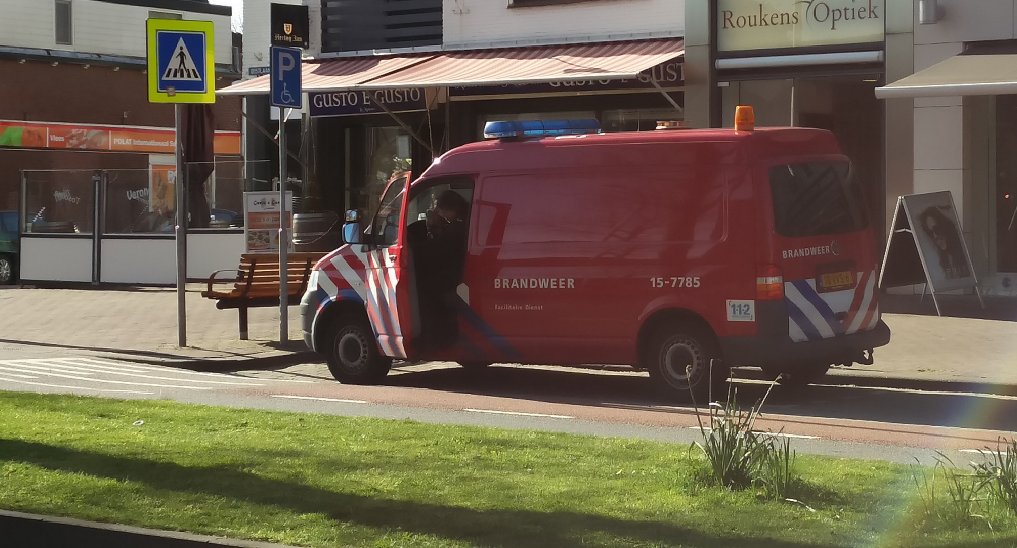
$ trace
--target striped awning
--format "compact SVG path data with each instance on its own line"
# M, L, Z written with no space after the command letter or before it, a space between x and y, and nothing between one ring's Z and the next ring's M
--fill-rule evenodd
M658 39L650 40L544 46L481 50L445 51L433 58L390 74L373 79L365 84L371 88L436 87L493 85L507 83L517 84L585 80L614 80L634 78L644 71L684 54L684 41L680 39Z
M586 80L618 80L635 78L641 73L684 54L684 41L679 38L657 39L474 50L444 51L414 55L355 57L304 62L302 86L305 92L338 91L365 89L407 88L537 83ZM269 75L237 83L216 92L223 95L267 94L269 90Z
M433 54L426 55L388 56L374 56L315 61L303 61L302 66L302 87L304 92L344 91L358 88L361 84L374 78L381 77L433 58ZM217 91L221 95L264 95L270 93L270 74L252 79L241 81Z
M875 88L876 97L882 99L973 96L978 95L1004 95L1017 93L1017 54L1004 54L960 54L882 87Z

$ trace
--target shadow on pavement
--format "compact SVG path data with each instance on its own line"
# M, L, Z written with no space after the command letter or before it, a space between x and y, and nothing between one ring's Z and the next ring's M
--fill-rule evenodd
M216 357L206 357L190 356L186 354L92 346L72 345L24 340L0 339L0 345L5 344L36 347L55 348L110 354L109 358L127 362L171 367L196 371L223 372L232 372L244 370L277 369L315 361L315 357L302 342L292 341L280 344L276 341L255 341L260 348L252 352L240 352L218 349L214 350L193 346L187 348L196 351L213 352L220 355ZM259 356L258 353L275 351L286 353L269 356Z
M81 350L131 356L158 358L166 360L176 360L180 359L180 355L176 354L157 352L153 351L137 350L92 346L70 345L36 341L4 339L0 339L0 344L7 344L42 347L49 348L59 348L71 350Z
M583 545L585 540L599 537L662 545L735 546L746 540L727 536L720 532L709 534L666 522L621 520L606 516L561 511L553 512L495 509L477 510L451 506L362 496L267 478L226 466L188 467L168 462L106 454L19 440L0 439L0 459L27 463L49 469L142 483L151 489L193 493L213 497L224 497L261 505L282 507L304 514L324 514L339 522L345 522L392 531L420 533L484 546L544 546L553 547ZM753 540L753 546L787 547L832 546L819 543L802 543L778 540Z
M958 393L932 393L847 385L812 385L801 390L776 386L764 406L764 413L806 417L865 420L904 424L969 428L1009 431L1017 430L1017 399L989 395ZM608 375L580 369L565 371L492 366L483 371L449 368L403 373L389 377L385 382L391 386L419 387L462 393L552 403L617 408L638 408L656 411L693 414L691 403L656 395L648 377L633 375ZM738 401L746 406L762 398L768 385L759 383L738 383Z

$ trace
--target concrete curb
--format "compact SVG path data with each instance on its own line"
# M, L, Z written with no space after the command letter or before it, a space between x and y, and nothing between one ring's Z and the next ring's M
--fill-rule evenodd
M0 529L3 533L4 545L25 548L46 548L54 546L67 546L104 548L110 546L148 548L188 548L214 546L248 548L289 548L285 545L255 541L240 540L179 532L165 531L115 524L100 523L76 519L0 510Z

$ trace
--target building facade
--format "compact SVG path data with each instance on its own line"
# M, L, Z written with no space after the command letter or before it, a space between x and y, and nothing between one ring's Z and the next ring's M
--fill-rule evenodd
M1012 0L985 0L975 3L958 0L918 0L913 3L910 28L901 28L895 44L900 61L911 61L910 69L890 80L880 94L885 97L888 115L896 117L896 138L900 147L911 146L910 177L901 176L911 186L900 193L950 190L960 214L965 236L984 293L1017 296L1017 157L1012 153L1017 142L1017 76L1013 68L1017 58L1017 7Z
M196 19L214 21L216 34L215 53L219 88L235 80L229 8L197 0L104 1L100 0L3 0L4 17L0 19L0 68L5 83L0 86L0 173L0 209L15 209L21 204L20 187L22 170L149 169L154 157L166 164L165 155L173 155L173 105L149 104L147 94L145 21L149 18ZM216 105L217 129L237 132L240 128L239 100L227 97ZM239 156L239 139L233 139L226 152Z
M300 129L287 126L288 141L303 144L300 163L292 156L286 169L304 179L304 211L329 210L338 213L347 208L372 209L388 181L403 173L419 174L444 150L482 138L483 123L494 119L599 118L609 130L654 128L659 120L683 120L681 38L684 34L685 3L672 0L624 0L558 1L411 0L397 3L380 3L369 0L304 1L309 9L313 36L306 58L313 65L305 75L306 104ZM621 81L613 75L603 78L568 78L568 65L557 68L564 77L527 77L496 71L483 57L539 60L552 55L570 56L585 46L620 50L624 53L663 41L673 46L675 53L643 73ZM353 83L354 76L393 77L382 65L408 69L424 61L450 64L448 78L438 84L417 78L396 84ZM246 96L249 118L268 110L264 85ZM246 26L268 29L267 13L263 10L245 13ZM266 37L245 36L245 56L268 44ZM465 67L473 62L484 65L491 78L477 82ZM254 23L251 18L255 13L264 18ZM606 50L578 55L603 55ZM248 37L258 44L247 46Z
M148 103L146 20L153 18L213 21L214 30L215 87L225 87L237 79L230 7L209 4L206 0L2 0L0 26L0 209L19 211L21 279L34 281L148 283L169 283L173 281L172 240L176 148L174 105ZM212 108L215 121L215 171L196 187L206 195L203 203L221 216L240 209L244 187L240 99L223 96ZM204 277L216 263L195 259L188 275ZM190 220L196 226L207 227L212 221L210 212Z

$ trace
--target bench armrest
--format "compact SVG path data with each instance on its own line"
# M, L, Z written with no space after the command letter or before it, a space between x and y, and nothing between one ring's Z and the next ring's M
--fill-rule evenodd
M240 274L244 271L237 269L224 269L213 272L210 276L208 280L208 292L212 292L213 285L216 281L217 275L224 272L234 272ZM226 280L218 280L222 282Z

